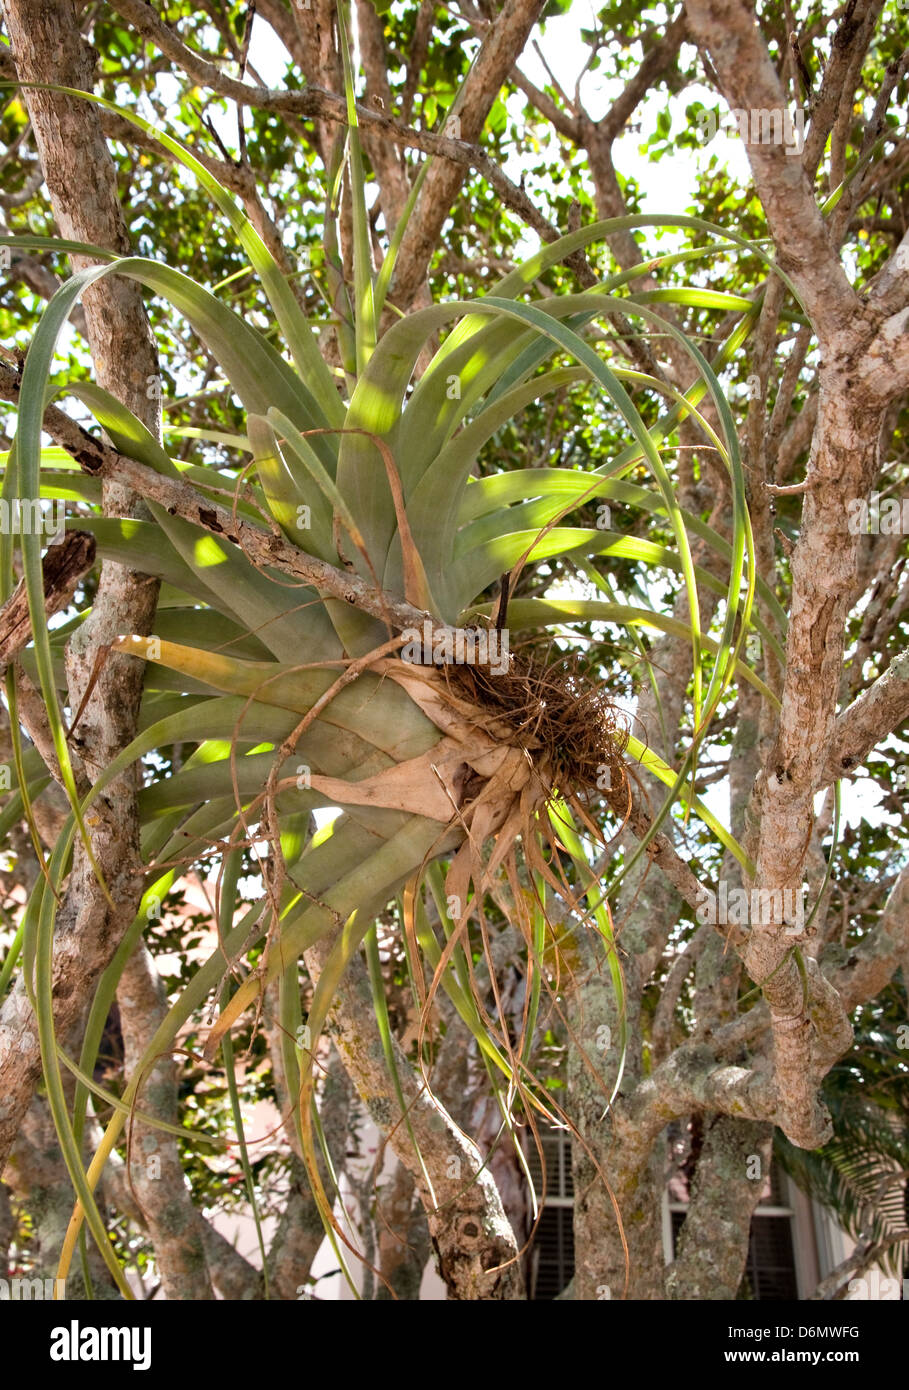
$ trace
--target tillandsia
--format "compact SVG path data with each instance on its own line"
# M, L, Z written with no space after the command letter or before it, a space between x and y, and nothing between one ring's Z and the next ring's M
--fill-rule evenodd
M434 304L387 321L390 280L413 197L377 271L374 267L351 71L347 66L348 147L325 199L325 275L341 365L329 367L323 343L257 231L205 165L172 136L106 100L71 91L158 142L193 175L232 230L269 299L281 347L212 292L166 262L28 234L1 243L92 258L50 298L21 370L18 428L4 474L4 498L62 497L80 506L67 525L93 537L100 557L157 577L164 586L151 633L120 632L109 644L108 660L129 656L145 663L141 730L106 769L80 765L77 710L64 720L63 651L85 615L50 630L44 609L40 534L19 535L35 642L21 657L22 679L41 687L51 737L45 749L19 750L17 787L0 821L30 821L52 770L68 795L68 819L30 897L24 925L24 972L38 1017L48 1095L78 1202L59 1268L65 1278L85 1218L124 1297L130 1295L94 1195L104 1164L142 1104L146 1075L208 1001L217 1000L203 1055L232 1068L231 1030L247 1011L274 1008L281 1069L309 1179L338 1254L351 1241L333 1210L335 1187L323 1150L318 1108L323 1037L349 964L365 950L384 1057L430 1226L454 1204L463 1246L443 1258L473 1262L479 1296L517 1255L503 1240L492 1263L472 1235L483 1162L455 1179L422 1152L411 1119L414 1099L391 1036L374 923L396 901L418 1024L419 1099L450 1125L432 1088L434 1005L441 991L475 1040L513 1143L519 1126L571 1122L530 1065L534 1035L570 964L572 934L592 931L623 1018L623 978L610 902L627 873L657 851L661 828L677 803L701 818L748 873L747 854L694 792L699 748L734 678L776 699L741 656L752 629L782 661L783 612L765 584L763 618L753 608L757 584L736 427L718 378L754 326L761 304L675 284L659 292L660 302L728 309L726 336L711 362L634 281L699 257L745 249L769 263L763 247L695 217L632 215L600 221L546 244L475 299ZM205 345L245 410L246 432L226 439L231 462L177 462L142 421L99 384L51 377L56 346L82 293L112 276L130 278L177 309ZM55 914L78 843L90 854L93 814L117 776L178 744L189 753L140 792L146 896L95 994L78 1062L67 1056L53 1024ZM219 946L196 969L133 1066L87 1174L79 1150L101 1031L124 963L178 872L217 865ZM578 619L674 633L690 645L693 727L688 754L675 769L630 731L622 703L591 674L566 625ZM478 476L477 456L529 403L589 382L627 425L628 447L595 469L521 468ZM705 242L553 297L533 296L540 275L615 233L648 226L690 231ZM732 502L731 540L681 508L662 453L683 420L696 427L727 468ZM684 394L659 377L618 365L588 329L620 315L669 336L690 363L693 383ZM518 1034L488 1008L476 971L491 952L487 921L492 901L522 933L526 1000ZM686 621L612 596L588 562L601 554L646 562L681 581L689 603ZM571 520L572 512L611 501L658 516L673 539L665 546ZM593 597L566 598L521 588L519 577L568 556L599 586ZM147 502L142 518L100 513L99 481L124 480ZM75 396L106 434L68 436L52 400ZM234 899L244 855L258 864L262 898L235 920ZM623 1037L598 1077L605 1112L622 1085ZM352 283L347 283L335 252L344 197L353 223ZM725 608L715 636L701 631L699 586L717 593ZM4 533L0 561L6 594L13 583L13 543ZM690 532L725 569L694 563ZM311 987L304 1019L298 963L303 962ZM657 806L644 790L644 778L667 789ZM315 828L312 813L332 807L342 814ZM64 1095L64 1070L77 1077L74 1103ZM45 427L70 454L41 447ZM488 592L505 573L498 613Z

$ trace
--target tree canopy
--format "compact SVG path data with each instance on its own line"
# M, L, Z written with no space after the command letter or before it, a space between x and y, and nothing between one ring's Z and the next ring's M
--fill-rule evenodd
M909 379L908 14L881 1L572 5L556 0L221 2L0 0L3 487L0 499L0 660L4 661L0 1002L0 1242L14 1271L66 1278L69 1295L319 1299L338 1270L361 1297L416 1299L432 1258L449 1299L528 1298L551 1134L565 1133L573 1157L574 1299L704 1300L741 1297L751 1223L774 1161L836 1213L856 1248L816 1291L834 1300L875 1263L898 1276L906 1257L909 874L904 836L909 695L905 399ZM661 1203L668 1168L685 1170L687 1214L665 1263ZM256 1248L232 1248L225 1217L243 1214Z

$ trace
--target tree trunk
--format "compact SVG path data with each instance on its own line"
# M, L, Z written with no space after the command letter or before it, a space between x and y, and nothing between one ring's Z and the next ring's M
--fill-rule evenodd
M666 1286L668 1298L695 1301L736 1299L747 1256L752 1217L770 1167L772 1146L772 1125L717 1116L709 1126L690 1187L689 1207L679 1235L675 1262L667 1273Z
M144 883L139 843L138 768L133 768L113 782L95 804L94 852L116 906L111 908L78 841L65 901L59 913L54 988L56 1032L67 1037L90 999L97 980L135 916ZM78 709L94 675L98 675L80 721L78 743L82 777L92 783L136 733L144 670L141 662L104 650L122 632L149 633L156 608L159 583L142 574L109 562L104 564L91 614L67 646L67 673L71 708ZM60 235L126 253L130 245L118 198L116 170L100 129L97 109L88 102L46 91L26 90L24 94ZM85 323L97 378L156 434L161 426L157 392L148 392L149 379L158 380L158 357L137 284L111 277L85 293ZM1 0L17 73L22 82L54 83L91 91L93 83L93 55L81 34L73 0ZM21 979L0 1012L0 1057L9 1056L0 1121L0 1171L29 1103L40 1071L40 1052L32 1013ZM107 515L144 515L142 501L112 482L104 484L104 508ZM76 257L76 268L88 262Z

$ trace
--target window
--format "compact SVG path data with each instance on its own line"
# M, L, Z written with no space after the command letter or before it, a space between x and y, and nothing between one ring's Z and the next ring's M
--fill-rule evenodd
M540 1136L546 1168L546 1192L543 1196L543 1170L540 1155L531 1135L527 1144L528 1166L538 1200L543 1198L543 1207L526 1263L525 1272L529 1301L553 1300L569 1283L574 1271L573 1188L569 1138L564 1132Z
M543 1210L525 1265L529 1301L553 1300L568 1285L574 1270L573 1197L569 1135L560 1131L541 1137L546 1169L546 1191L544 1196L541 1158L531 1138L527 1148L528 1165L538 1198L543 1200ZM747 1260L739 1298L761 1301L795 1301L800 1297L794 1243L794 1211L788 1200L788 1181L773 1166L752 1221ZM682 1164L673 1173L666 1191L664 1242L667 1263L672 1260L687 1208L689 1186ZM673 1153L678 1156L680 1135L674 1135Z
M793 1240L793 1208L788 1204L785 1193L786 1180L773 1164L752 1219L747 1260L738 1298L759 1301L797 1300L799 1296ZM671 1249L667 1254L667 1261L673 1257L687 1208L688 1186L686 1173L680 1168L670 1180L668 1204L671 1222Z

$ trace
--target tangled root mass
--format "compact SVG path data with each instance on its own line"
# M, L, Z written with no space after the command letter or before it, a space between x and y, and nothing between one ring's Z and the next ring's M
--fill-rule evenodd
M453 664L443 667L450 693L490 715L490 723L528 750L538 768L545 768L554 789L564 796L593 790L600 792L621 815L627 810L628 775L623 756L628 738L625 712L614 702L606 688L592 678L578 652L565 652L530 641L512 652L506 672L495 671L483 664Z

